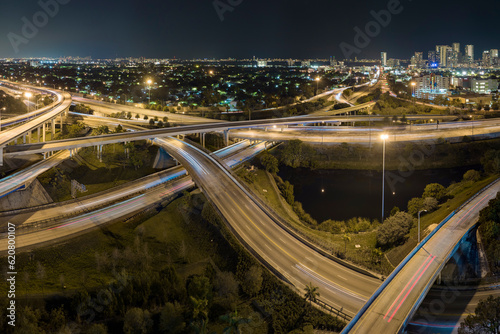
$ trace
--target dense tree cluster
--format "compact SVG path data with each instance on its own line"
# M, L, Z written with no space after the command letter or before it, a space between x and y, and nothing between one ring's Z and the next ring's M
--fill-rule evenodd
M377 234L377 244L384 248L387 248L398 245L406 241L408 233L413 226L414 222L414 218L409 214L405 212L399 212L392 216L386 219L383 223L378 229Z
M500 298L491 296L490 296L485 300L481 300L476 307L474 314L468 315L460 325L458 332L460 334L496 334L500 333Z
M479 222L478 222L483 244L490 264L490 269L497 274L500 270L500 198L500 192L495 199L490 200L488 206L480 212Z
M0 111L5 114L5 113L14 114L19 114L26 113L28 109L26 105L19 99L17 99L4 92L4 91L0 89Z

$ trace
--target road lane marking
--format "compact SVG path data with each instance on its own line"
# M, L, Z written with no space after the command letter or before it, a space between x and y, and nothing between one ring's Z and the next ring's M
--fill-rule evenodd
M300 261L298 260L293 256L277 244L254 223L252 219L250 219L246 213L238 206L232 197L229 197L229 198L247 219L252 225L254 225L257 230L266 238L285 254L298 263L300 263ZM340 287L344 290L350 292L347 294L350 294L354 296L358 295L357 294L349 289L348 289L344 287ZM368 300L366 296L361 296L365 298L364 301Z
M340 291L351 296L364 302L366 302L368 298L364 296L361 296L365 298L362 298L357 294L341 286L334 283L315 272L310 269L301 263L295 265L296 268L301 272L329 287L331 288L329 289L329 290L335 294L337 294L335 291L331 290L331 289L335 289L336 291Z
M415 278L421 270L426 263L428 262L432 255L430 253L429 255L412 277L408 282L404 288L393 302L387 311L383 319L385 320L388 315L404 292Z
M388 323L390 323L394 316L400 308L403 303L407 298L409 294L420 280L422 276L427 270L430 265L434 260L436 257L435 255L427 264L424 270L420 273L419 277L415 280L413 284L406 294L397 307L394 311L390 318L389 317Z

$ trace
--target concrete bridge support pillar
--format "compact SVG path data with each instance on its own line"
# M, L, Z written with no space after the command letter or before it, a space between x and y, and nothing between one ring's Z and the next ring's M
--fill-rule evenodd
M31 143L32 139L32 132L31 130L26 134L27 136L27 142L30 143Z
M60 117L60 130L62 134L63 126L63 116L61 112Z
M56 139L55 138L55 120L54 118L51 122L51 126L52 140Z
M201 139L200 142L201 140L201 144L205 149L206 145L206 133L201 133L200 135Z
M0 166L3 166L3 147L0 147Z
M225 130L223 133L224 137L224 144L226 147L229 146L229 130Z
M26 138L27 140L26 136L27 138L26 132L23 136L23 144L26 144Z
M46 142L46 124L45 122L42 126L42 141L45 142Z
M98 145L97 148L97 156L100 162L102 162L102 149L103 145Z
M38 127L37 130L37 142L40 142L40 127Z

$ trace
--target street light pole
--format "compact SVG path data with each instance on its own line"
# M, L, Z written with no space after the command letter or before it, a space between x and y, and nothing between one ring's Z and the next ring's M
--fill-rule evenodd
M30 98L32 97L32 93L28 92L26 92L25 95L26 98L27 96L28 100L28 113L30 110Z
M319 85L320 78L318 77L315 79L317 84L316 95L318 95Z
M151 88L152 80L150 79L146 82L148 83L149 97L149 106L151 103Z
M385 162L386 144L386 140L390 137L386 134L381 135L381 137L383 141L383 168L382 187L382 219L381 223L383 223L384 219L384 215L385 195Z
M418 212L418 244L420 244L421 237L420 220L420 216L422 212L427 212L427 210L422 210Z

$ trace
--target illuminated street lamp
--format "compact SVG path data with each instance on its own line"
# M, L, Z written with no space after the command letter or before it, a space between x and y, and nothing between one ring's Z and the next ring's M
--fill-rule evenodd
M28 100L28 113L30 110L30 98L32 97L32 93L28 92L26 92L25 95L26 98L27 96Z
M382 136L381 134L381 139L383 142L383 168L382 187L382 219L381 223L383 223L384 219L384 207L385 201L384 203L385 197L384 199L385 191L385 158L386 146L386 142L389 137L387 134L383 134Z
M422 212L427 212L427 210L422 210L418 212L418 244L420 243L421 237L421 233L420 229L421 231L420 224L420 216Z
M151 104L151 87L152 81L153 80L149 79L147 81L149 93L149 104Z
M316 95L318 94L319 86L319 84L320 78L318 77L315 79L317 84Z

